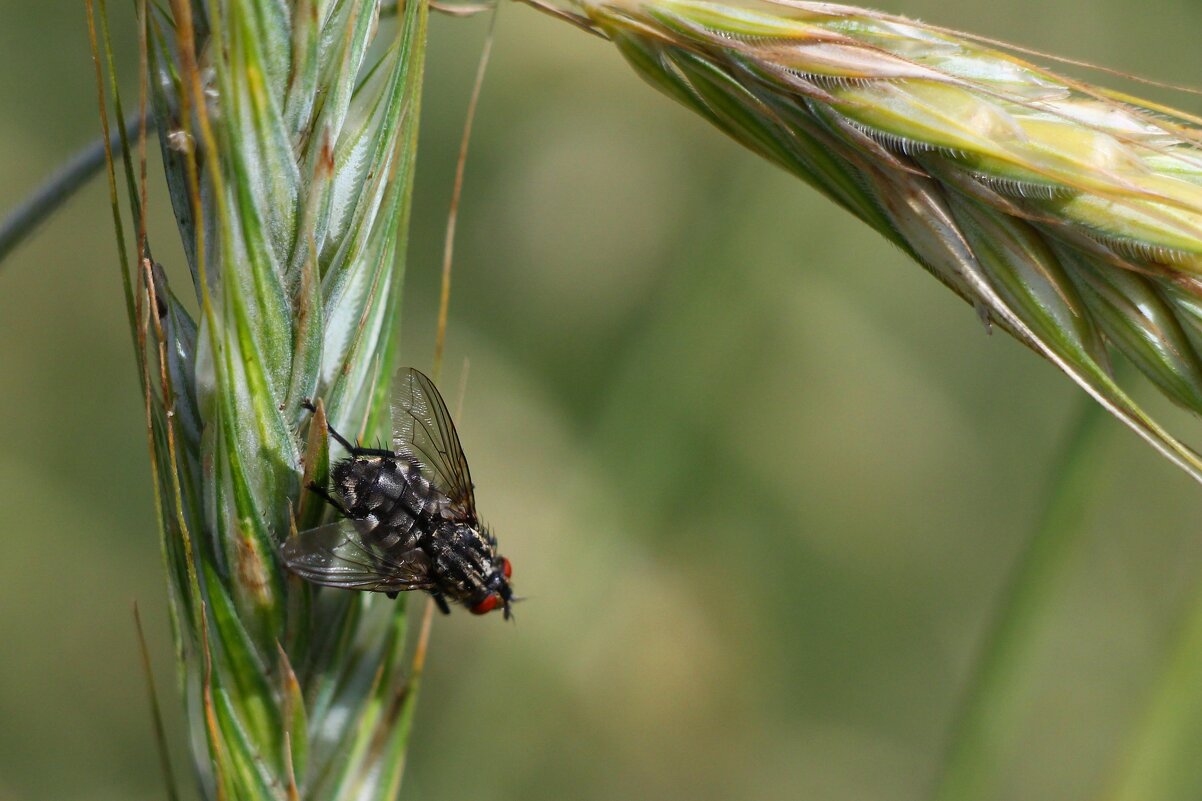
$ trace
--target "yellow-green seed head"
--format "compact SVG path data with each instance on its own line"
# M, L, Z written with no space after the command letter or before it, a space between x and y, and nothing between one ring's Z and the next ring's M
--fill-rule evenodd
M1202 413L1202 154L1202 126L1197 118L1059 76L976 38L888 15L836 4L775 0L728 4L690 0L586 0L578 6L590 25L613 41L641 75L745 145L799 176L897 244L982 313L1057 365L1168 457L1202 481L1202 461L1145 415L1110 378L1110 352L1122 352L1176 402Z

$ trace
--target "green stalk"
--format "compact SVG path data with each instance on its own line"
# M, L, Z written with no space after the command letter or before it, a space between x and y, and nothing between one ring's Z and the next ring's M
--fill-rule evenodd
M938 801L970 801L996 797L996 791L1006 773L1005 757L1019 740L1019 721L1016 716L1032 687L1031 658L1049 619L1047 614L1086 528L1096 466L1107 416L1098 404L1082 403L1068 437L1049 475L1047 501L1036 529L1012 570L977 654L948 738L948 746L932 797Z
M0 220L0 264L55 211L101 170L105 165L106 154L118 149L123 135L127 140L135 137L144 124L143 118L136 114L123 121L122 132L115 132L106 141L102 138L83 147L14 208Z
M1142 717L1133 728L1133 734L1102 798L1106 801L1191 801L1202 786L1202 761L1197 757L1202 750L1202 645L1202 582L1199 582L1168 653L1161 674L1149 694L1149 701Z

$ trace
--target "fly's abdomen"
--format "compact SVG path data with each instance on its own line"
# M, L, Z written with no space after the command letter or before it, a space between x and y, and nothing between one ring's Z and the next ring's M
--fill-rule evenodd
M377 456L361 456L338 463L334 469L334 482L351 518L355 519L361 531L380 540L413 541L433 528L446 503L446 498L421 476L416 466L406 460Z

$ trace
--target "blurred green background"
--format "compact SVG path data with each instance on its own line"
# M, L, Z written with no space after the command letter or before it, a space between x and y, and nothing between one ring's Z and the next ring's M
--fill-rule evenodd
M519 6L504 5L479 116L461 216L445 380L451 397L464 360L471 360L461 428L483 511L513 563L521 604L516 625L459 614L437 621L402 799L926 799L975 654L1009 571L1035 527L1053 481L1056 458L1085 399L1064 377L1003 335L986 336L974 313L882 240L791 178L750 156L639 82L606 43ZM97 180L0 269L0 510L0 799L134 799L163 797L130 609L141 603L170 724L178 721L143 426L103 183ZM1096 444L1085 527L1038 630L995 797L1030 801L1099 798L1133 735L1202 576L1198 487L1109 420ZM0 10L0 208L9 208L98 127L82 3L6 0ZM1195 0L1095 1L1085 11L1078 0L894 0L888 10L1169 81L1198 84L1202 8ZM487 21L433 19L402 340L402 362L429 367L443 226L466 100ZM161 190L152 199L158 256L170 259L174 231ZM126 4L116 4L116 40L132 80L136 50ZM1180 95L1174 101L1197 114L1202 101ZM1139 396L1173 417L1145 386Z

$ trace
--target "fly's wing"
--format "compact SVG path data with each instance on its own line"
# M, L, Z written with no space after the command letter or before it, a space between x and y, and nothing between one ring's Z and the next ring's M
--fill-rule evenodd
M292 572L304 579L317 584L339 588L389 592L432 588L434 584L429 575L428 557L419 549L384 548L366 542L351 520L343 519L302 533L285 541L281 552L285 563Z
M469 470L454 424L442 398L431 380L417 369L398 370L393 386L392 409L394 432L393 446L397 453L415 460L423 477L450 500L449 516L453 519L472 521L476 518L473 488Z

